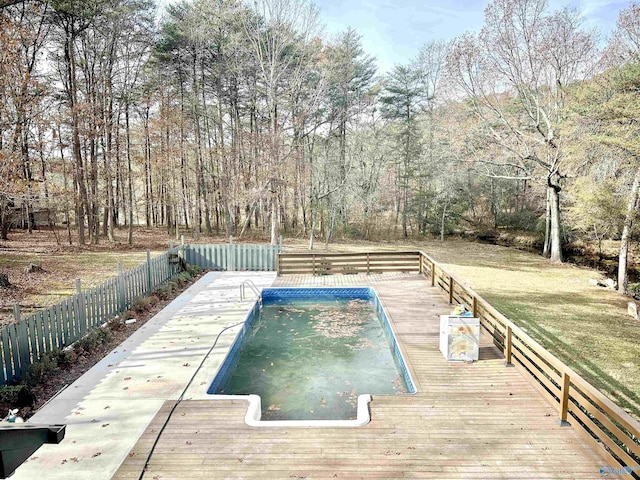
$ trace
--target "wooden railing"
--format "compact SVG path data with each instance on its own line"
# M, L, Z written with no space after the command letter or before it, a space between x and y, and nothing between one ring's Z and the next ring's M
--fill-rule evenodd
M633 478L640 478L640 423L538 343L469 287L465 285L424 252L370 252L354 254L326 254L304 253L279 255L278 274L321 274L328 275L338 273L420 272L447 296L450 303L465 303L473 312L474 316L479 318L482 326L492 337L495 345L503 351L506 365L513 365L521 371L550 403L558 409L558 421L563 425L571 424L589 441L599 448L610 461L609 466L627 473Z
M290 253L278 255L278 266L277 271L279 275L286 274L305 274L320 275L343 274L372 273L395 272L418 272L420 263L420 252L369 252L367 253Z
M612 462L611 467L618 465L629 468L628 472L633 475L640 474L640 423L615 404L573 370L554 356L474 291L465 285L428 255L421 253L420 270L431 280L431 284L438 287L448 296L450 303L463 303L470 306L474 315L480 319L481 324L493 338L495 344L504 351L506 365L516 365L550 403L557 406L559 423L564 424L568 421L593 444L604 449Z

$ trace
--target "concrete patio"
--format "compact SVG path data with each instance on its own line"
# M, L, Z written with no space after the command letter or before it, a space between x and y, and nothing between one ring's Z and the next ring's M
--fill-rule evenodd
M224 328L243 321L255 301L255 295L250 293L243 303L239 296L239 284L250 278L259 288L271 285L276 275L270 272L216 272L207 274L193 285L100 362L41 409L29 421L34 424L67 424L66 437L60 445L44 445L18 469L12 478L18 480L31 480L45 475L49 479L110 479L165 402L176 400L181 394L218 335ZM206 398L206 388L238 330L234 327L220 337L216 348L207 359L199 375L192 384L193 395L187 392L185 398Z

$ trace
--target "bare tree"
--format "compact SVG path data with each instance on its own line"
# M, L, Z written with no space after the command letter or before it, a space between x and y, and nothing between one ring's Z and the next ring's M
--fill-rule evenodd
M258 66L261 85L265 92L269 123L266 153L270 170L268 174L272 179L270 191L271 215L271 243L276 244L278 240L277 220L278 196L278 187L283 179L283 161L287 155L291 153L291 149L284 149L284 140L279 108L281 101L281 88L286 76L290 76L288 84L295 89L301 82L308 57L304 48L311 43L315 35L319 34L318 8L307 0L259 0L254 3L253 15L248 15L245 19L245 30Z
M567 86L589 75L596 55L596 36L594 32L581 30L579 12L567 8L549 14L545 0L495 0L486 9L484 27L479 35L465 35L457 40L448 62L450 75L454 82L469 99L472 110L482 123L485 138L502 149L502 158L482 160L492 166L511 173L499 175L523 179L533 178L545 183L547 191L547 209L544 254L554 261L562 261L560 214L560 193L567 174L564 170L565 143L558 130L566 114L565 101Z

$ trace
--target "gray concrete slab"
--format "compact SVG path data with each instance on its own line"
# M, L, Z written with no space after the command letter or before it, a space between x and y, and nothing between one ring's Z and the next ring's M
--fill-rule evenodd
M207 274L187 290L75 382L64 390L30 419L32 424L67 424L66 438L58 445L44 445L18 469L12 478L18 480L32 480L46 474L47 479L110 479L165 401L178 399L221 331L244 320L255 301L255 295L247 291L247 298L240 302L239 285L248 278L260 288L270 286L277 276L271 272L216 272ZM207 358L184 398L207 398L206 390L232 343L240 327L234 327L221 335L215 348Z

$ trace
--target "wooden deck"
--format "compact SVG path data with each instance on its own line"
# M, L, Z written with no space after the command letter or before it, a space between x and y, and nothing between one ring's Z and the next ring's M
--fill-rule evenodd
M412 274L313 277L292 275L278 278L275 286L344 285L374 285L389 314L419 391L413 396L375 396L370 406L372 421L364 427L347 429L327 428L251 428L244 424L245 402L221 401L184 401L179 405L159 441L144 477L150 479L229 478L238 479L341 478L346 479L403 478L466 479L531 478L538 479L599 478L599 468L608 462L571 427L560 427L557 423L557 412L516 369L505 367L502 355L485 335L482 339L480 361L471 364L446 362L438 350L438 316L451 310L444 297L421 276ZM154 440L172 405L167 403L154 419L113 478L125 479L138 478Z

